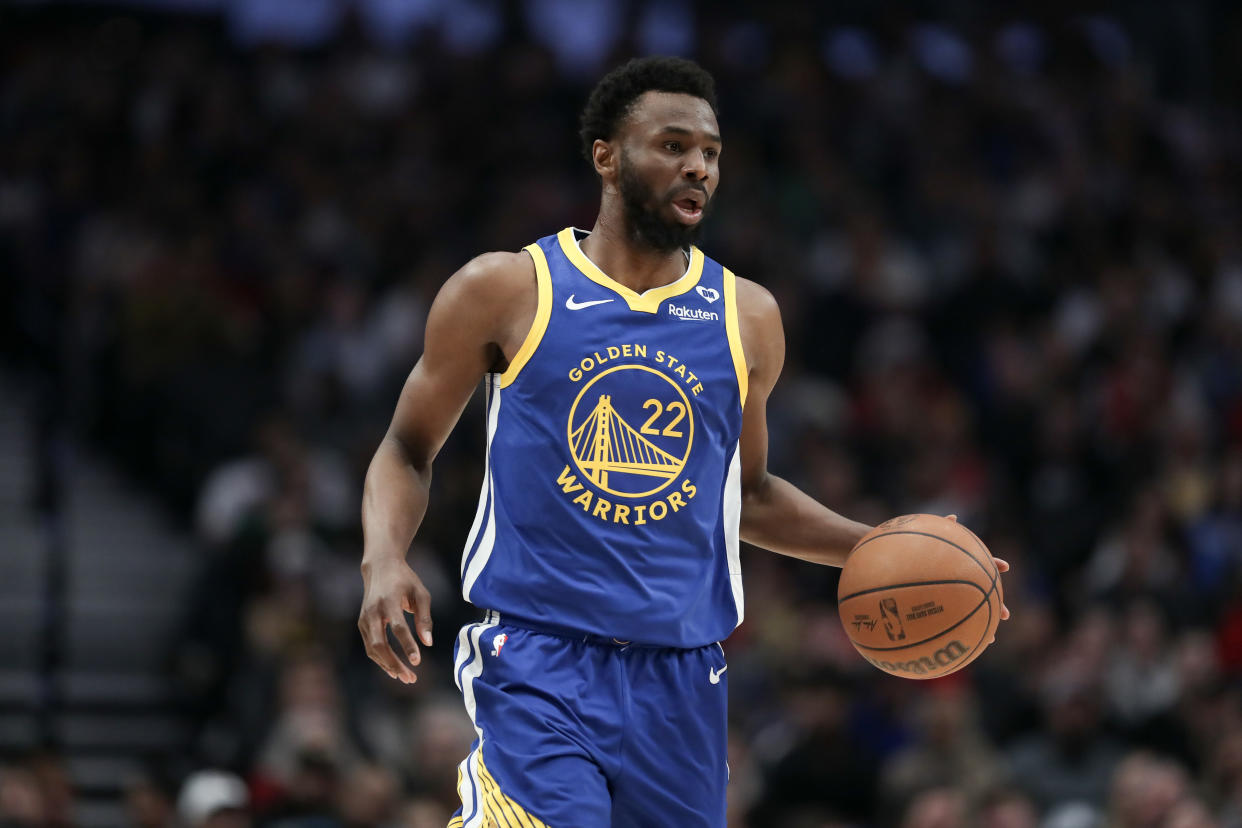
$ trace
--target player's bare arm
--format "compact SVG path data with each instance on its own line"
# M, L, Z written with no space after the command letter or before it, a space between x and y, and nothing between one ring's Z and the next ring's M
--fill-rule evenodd
M774 298L766 289L746 279L737 278L739 324L749 375L749 390L744 410L741 442L742 486L741 538L751 544L782 554L817 563L842 566L855 544L871 527L835 513L783 479L767 471L767 447L766 403L783 365L785 344L779 309ZM1010 567L1004 559L994 558L999 572L1007 572ZM1009 610L1002 604L1002 620L1009 617Z
M778 553L817 563L841 566L856 543L871 527L837 514L767 469L768 438L766 416L767 401L783 366L785 347L783 328L777 303L768 291L754 282L737 278L737 300L740 332L748 369L748 393L743 412L741 447L742 505L740 535L747 542Z
M519 348L534 318L537 298L533 262L527 253L488 253L471 261L445 283L428 313L423 354L406 381L389 428L375 454L366 475L362 508L364 551L361 565L365 590L358 625L369 657L394 678L410 684L416 679L412 667L421 661L419 646L405 621L405 613L412 614L419 641L432 646L430 595L417 574L405 563L409 546L426 512L434 459L460 417L473 392L486 372L503 370ZM390 626L409 665L390 646L386 631Z

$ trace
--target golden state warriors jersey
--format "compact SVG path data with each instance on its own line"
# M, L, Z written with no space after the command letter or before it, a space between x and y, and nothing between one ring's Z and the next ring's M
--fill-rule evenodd
M486 377L487 460L479 507L460 563L464 598L478 606L497 611L505 622L537 629L594 634L656 646L697 647L724 639L743 620L743 603L739 557L740 475L739 442L748 377L739 333L733 274L691 247L687 272L673 283L639 294L603 274L580 250L585 232L569 228L526 247L535 264L539 296L535 322L506 372Z

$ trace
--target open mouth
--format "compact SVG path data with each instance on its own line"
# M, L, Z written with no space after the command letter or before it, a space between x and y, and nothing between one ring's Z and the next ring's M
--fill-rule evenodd
M672 205L679 218L686 223L695 223L701 219L706 196L696 191L690 191L673 200Z

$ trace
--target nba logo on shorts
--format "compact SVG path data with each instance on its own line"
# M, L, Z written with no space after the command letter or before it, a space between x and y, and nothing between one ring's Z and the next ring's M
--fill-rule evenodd
M492 656L499 656L501 651L507 640L507 634L502 633L493 638L493 648L491 652Z

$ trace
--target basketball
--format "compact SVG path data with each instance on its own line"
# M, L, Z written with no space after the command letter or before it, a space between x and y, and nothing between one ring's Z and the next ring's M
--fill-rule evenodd
M896 517L876 527L857 543L843 567L838 588L838 611L847 634L856 649L871 665L902 678L929 679L946 675L967 666L987 648L1001 619L1002 595L999 575L988 548L969 529L950 519L925 513Z

